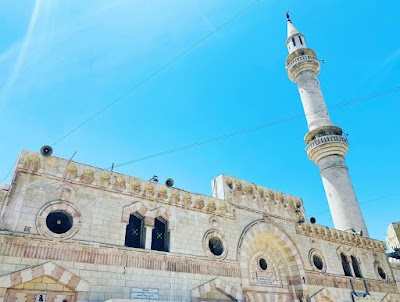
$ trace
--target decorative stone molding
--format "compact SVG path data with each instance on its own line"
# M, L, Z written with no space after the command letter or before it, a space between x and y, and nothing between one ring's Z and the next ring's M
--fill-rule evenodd
M240 288L233 287L233 286L226 283L218 277L212 280L205 283L198 287L194 288L191 292L192 301L195 302L203 301L211 291L215 289L228 297L234 301L241 302L245 301L242 293Z
M43 236L49 239L56 240L63 240L71 238L78 232L81 225L80 218L81 214L73 204L67 201L56 200L46 204L40 209L36 219L36 225L38 233ZM48 215L54 211L61 211L69 214L72 219L72 227L66 232L61 234L57 234L53 232L47 227L46 220Z
M225 259L227 255L228 251L228 249L226 241L222 233L214 229L210 229L212 230L207 231L203 237L203 249L205 253L209 258L214 259L219 259L217 260ZM221 255L216 255L210 250L210 246L209 246L211 238L216 238L220 240L222 242L223 248Z
M378 292L395 294L399 293L395 282L380 281L363 278L364 279L341 276L330 275L326 274L322 275L318 273L307 272L305 276L307 284L313 285L317 285L323 287L327 287L347 289L352 289L350 281L351 278L355 290L360 291L365 291L364 280L365 280L368 287L369 291L374 292Z
M76 193L74 189L70 186L66 185L62 185L58 187L59 196L60 200L65 201L70 201L75 199Z
M228 206L233 205L237 207L245 208L258 211L264 213L268 213L277 215L281 217L289 218L298 221L298 216L305 216L304 210L302 206L302 202L300 198L291 195L265 188L243 180L233 178L225 175L221 175L222 181L217 184L223 188L219 188L223 191ZM218 208L222 213L221 206Z
M249 268L250 272L249 272L251 284L258 284L272 286L270 285L277 286L281 285L280 275L279 277L278 271L274 263L270 257L266 253L262 251L258 251L253 255L251 259ZM260 262L263 258L265 260L266 268L261 267Z
M337 230L328 227L310 223L304 222L306 223L300 223L296 225L296 233L315 238L318 238L336 243L350 245L356 247L364 248L378 252L384 253L386 250L386 244L382 241L372 239L360 236L360 235Z
M35 154L32 154L28 156L24 162L23 167L25 169L31 172L37 172L40 166L40 160L39 156Z
M110 192L128 196L136 196L139 198L144 198L161 203L182 207L192 210L219 216L223 216L226 218L235 219L233 212L234 210L229 201L215 198L209 196L196 194L178 189L173 187L169 188L162 184L131 177L113 172L114 178L112 179L109 171L74 162L59 158L54 157L53 161L58 163L58 169L41 169L41 157L36 153L27 151L23 151L18 162L17 170L26 173L34 173L52 180L59 181L63 183L80 185L84 184L86 188L91 188Z
M255 252L260 250L260 246L257 239L262 238L264 242L268 239L269 244L273 245L273 247L279 255L280 259L280 264L276 264L280 274L281 280L291 277L293 279L300 280L297 285L302 290L303 284L300 277L305 275L304 265L297 247L288 235L278 226L273 223L268 223L263 220L258 220L249 224L243 232L238 244L238 252L237 259L238 259L242 274L242 278L245 280L251 280L248 267L251 255ZM287 275L282 275L281 270L287 270Z
M310 250L308 256L311 267L316 271L323 273L325 273L327 269L327 263L322 254L320 251L314 248ZM318 257L321 259L322 263L322 268L318 268L315 262L314 256Z
M170 271L197 274L221 276L236 278L240 277L239 269L237 263L220 262L215 266L215 261L179 255L174 255L169 253L156 251L137 251L133 249L121 246L107 245L97 247L88 245L84 242L74 243L68 243L43 240L32 238L14 238L0 234L0 256L23 257L30 259L46 259L54 261L64 261L93 264L96 265L107 265L165 271Z
M145 217L148 211L147 207L146 207L140 202L135 202L130 205L124 207L123 209L122 218L122 222L125 223L129 223L129 218L132 213L139 213L141 216Z

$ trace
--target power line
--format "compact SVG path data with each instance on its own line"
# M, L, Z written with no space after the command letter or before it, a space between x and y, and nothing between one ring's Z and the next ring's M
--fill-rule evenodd
M137 84L127 90L107 105L98 111L59 139L51 145L54 146L67 137L71 135L79 129L88 123L102 113L121 100L125 98L129 95L135 90L154 77L159 73L174 63L193 49L213 35L218 31L230 23L235 19L241 15L260 2L262 0L256 0L233 16L207 35L192 45L180 54L174 58L158 69L149 76L144 79Z
M371 199L359 203L360 205L376 201L393 197L398 196L400 195L400 193L395 193L393 194L384 196ZM311 216L315 216L329 212L330 212L330 209L329 209L311 215ZM345 206L341 207L335 207L335 211L337 209L347 208L349 206Z
M319 109L311 112L307 114L302 113L291 116L275 121L270 122L250 128L245 129L233 132L227 134L186 145L171 149L156 153L136 159L114 165L113 167L120 167L149 159L195 147L231 137L255 131L261 129L291 121L296 119L305 117L305 116L323 111L326 109ZM374 93L370 95L359 97L330 106L327 107L327 109L335 109L340 108L345 106L375 98L392 93L400 91L400 86ZM22 193L31 190L38 189L44 186L54 184L60 181L55 181L54 183L46 184L39 186L35 188L29 188L22 191L14 193ZM98 172L101 172L105 170L108 170L112 167L108 167L99 170Z
M17 163L19 155L18 157L17 155L17 158L8 171L5 177L0 180L2 183L5 180L12 174L13 170Z
M132 160L122 163L114 165L114 167L119 167L142 161L149 159L176 152L206 144L217 141L240 135L258 130L272 126L288 122L297 119L305 117L305 116L323 111L326 109L322 109L320 110L316 110L307 114L300 113L295 115L278 120L259 125L254 127L241 130L233 132L201 141L171 149L156 153L136 159ZM400 86L366 96L361 97L353 99L340 103L327 107L327 109L335 109L343 107L352 104L364 101L392 93L400 91Z

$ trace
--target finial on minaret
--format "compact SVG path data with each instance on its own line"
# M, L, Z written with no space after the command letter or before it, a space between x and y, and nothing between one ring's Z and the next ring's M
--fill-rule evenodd
M285 14L288 21L288 22L292 22L291 21L289 13L289 10L287 10Z

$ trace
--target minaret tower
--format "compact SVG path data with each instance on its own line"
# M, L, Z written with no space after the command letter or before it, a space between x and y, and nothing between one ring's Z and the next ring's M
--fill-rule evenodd
M362 231L364 236L368 236L367 230L360 207L358 203L345 161L345 156L348 150L348 142L346 138L342 136L343 133L341 128L332 124L322 93L317 76L320 70L320 65L315 52L306 46L305 36L299 33L291 21L287 12L287 38L286 43L289 54L286 60L286 69L290 80L297 84L302 103L304 109L309 131L305 137L307 156L319 167L322 180L329 205L335 228L339 230L357 232Z

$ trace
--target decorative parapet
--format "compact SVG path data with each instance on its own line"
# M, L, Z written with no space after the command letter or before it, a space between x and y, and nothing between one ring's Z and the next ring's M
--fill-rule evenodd
M188 192L174 187L170 188L161 183L141 179L75 162L70 161L52 156L48 157L44 157L36 153L27 151L22 151L19 158L16 170L43 176L53 179L55 184L61 181L103 190L124 195L133 196L150 200L156 201L160 203L169 204L206 213L232 218L234 218L232 206L224 200L214 198L210 196Z
M345 156L348 150L348 142L346 138L340 135L325 135L314 139L307 145L306 150L308 156L313 162L318 163L320 159L333 154L336 155L340 155Z
M371 250L378 252L386 252L386 246L385 242L381 241L360 236L360 235L334 229L325 226L304 222L306 223L300 223L296 225L296 233L315 238L319 238L328 241L349 245L356 247L363 248Z
M365 280L369 291L374 292L380 292L384 293L399 294L398 289L395 282L382 281L367 279L363 278L363 279L341 276L332 275L307 272L306 275L306 283L312 285L317 285L323 287L330 287L337 288L352 289L352 283L356 291L365 291L364 279Z
M320 70L320 64L315 52L312 49L309 48L305 49L299 49L290 54L286 60L286 68L288 75L291 80L295 82L297 77L301 72L309 70L313 71L316 74L318 74Z
M263 187L240 179L225 175L221 175L213 180L213 195L226 200L228 204L231 204L237 207L245 208L282 217L293 219L297 221L305 221L305 214L301 198Z
M348 140L344 137L340 135L326 135L328 136L324 136L316 138L309 143L306 148L306 151L309 152L315 147L324 144L334 142L340 142L344 143L348 145Z

